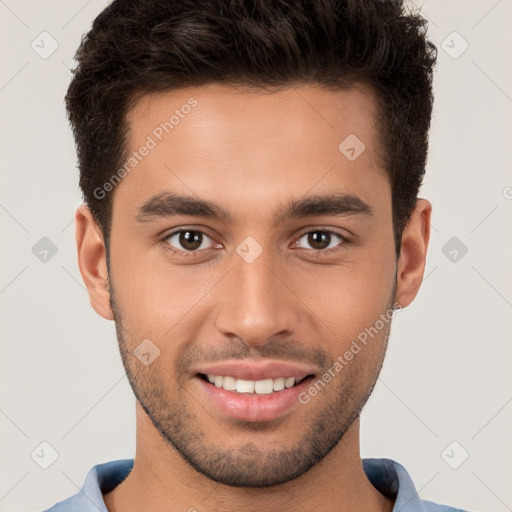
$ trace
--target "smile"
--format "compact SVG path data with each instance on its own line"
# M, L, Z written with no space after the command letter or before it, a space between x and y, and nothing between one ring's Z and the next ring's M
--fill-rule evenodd
M314 376L310 374L299 377L278 377L255 380L242 379L227 375L203 374L199 372L194 380L198 385L199 400L205 409L210 411L210 415L225 419L237 420L247 422L262 422L276 420L299 410L306 410L297 397L309 386Z
M304 380L307 376L299 377L280 377L261 380L248 380L236 378L232 376L214 375L210 374L200 375L200 376L218 388L222 388L227 391L242 394L251 394L266 395L282 391L294 387Z

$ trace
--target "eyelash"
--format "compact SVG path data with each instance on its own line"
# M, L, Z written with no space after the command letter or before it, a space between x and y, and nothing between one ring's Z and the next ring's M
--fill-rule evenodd
M207 251L206 255L215 250L213 248L191 251L176 249L167 242L168 239L177 234L188 231L193 231L194 233L198 233L211 239L211 237L204 231L200 229L185 229L181 228L171 232L163 236L160 241L164 246L164 248L172 253L181 257L192 257L197 256L200 252ZM297 241L306 235L317 232L326 233L339 237L342 241L336 247L328 249L321 249L317 250L313 249L305 249L311 257L320 257L324 255L329 255L337 252L341 250L346 246L350 244L350 240L346 237L335 231L328 229L312 229L301 234L297 239Z

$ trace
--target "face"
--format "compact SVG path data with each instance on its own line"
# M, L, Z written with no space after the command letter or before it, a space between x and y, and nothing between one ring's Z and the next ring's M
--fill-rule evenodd
M214 85L144 96L129 113L129 147L139 155L114 191L109 267L110 297L123 362L135 395L156 429L197 471L227 485L257 487L284 483L306 472L336 446L359 415L374 386L383 361L391 323L391 309L396 300L397 263L394 250L390 183L379 163L380 147L375 123L376 105L371 91L362 87L333 92L310 86L264 94Z

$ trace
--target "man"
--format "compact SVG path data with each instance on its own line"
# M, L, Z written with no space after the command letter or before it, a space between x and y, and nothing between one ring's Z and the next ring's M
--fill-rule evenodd
M359 448L359 416L377 380L385 356L393 314L413 301L422 282L430 229L431 204L417 195L425 169L432 102L432 71L436 57L435 47L426 40L424 19L406 12L401 2L352 0L268 1L196 0L192 1L116 0L99 15L77 52L78 65L65 100L77 145L84 204L76 211L76 236L80 269L96 313L115 322L123 363L136 398L137 443L135 459L95 465L80 492L49 510L130 512L161 511L455 511L420 499L405 468L390 459L360 459Z

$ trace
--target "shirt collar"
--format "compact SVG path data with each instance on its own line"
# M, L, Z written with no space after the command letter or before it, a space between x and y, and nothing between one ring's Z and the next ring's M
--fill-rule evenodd
M66 500L55 505L44 512L67 512L71 510L81 510L81 512L108 512L102 495L112 490L126 478L133 468L134 459L122 459L96 465L88 472L83 486L77 494ZM362 460L363 469L368 479L376 489L386 496L396 501L392 512L403 512L408 511L427 512L425 502L420 499L409 474L403 466L390 459L382 459L368 458Z
M387 497L396 500L392 512L403 512L411 510L422 512L427 512L426 503L421 500L410 476L404 467L398 463L390 459L380 458L382 459L368 458L362 460L363 469L368 479L374 487Z

